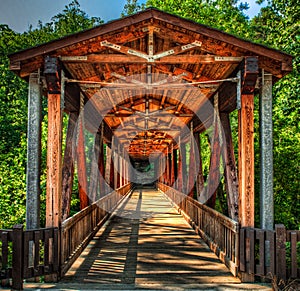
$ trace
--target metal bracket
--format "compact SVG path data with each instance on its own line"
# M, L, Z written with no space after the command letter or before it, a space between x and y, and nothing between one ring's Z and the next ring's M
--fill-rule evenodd
M196 47L200 47L202 46L202 42L195 40L197 41L195 41L192 43L185 45L181 46L181 50L183 51Z
M144 53L130 48L114 44L105 40L101 42L100 41L101 46L105 46L115 50L120 51L124 53L136 56L144 59L148 61L149 62L153 62L158 59L175 54L177 52L178 54L178 50L182 49L179 52L194 48L195 47L200 47L202 46L202 42L198 41L197 40L192 43L178 47L153 55L153 33L154 32L149 29L148 28L149 34L149 54ZM68 59L71 60L73 59Z
M119 45L114 44L109 42L105 40L101 42L100 41L101 46L105 46L113 49L116 50L120 51L121 50L121 46Z

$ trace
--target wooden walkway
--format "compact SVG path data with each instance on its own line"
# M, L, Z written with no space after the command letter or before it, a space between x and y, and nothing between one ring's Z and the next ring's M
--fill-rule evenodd
M249 288L238 288L246 284L240 284L239 279L233 277L228 270L208 248L190 226L174 208L164 194L155 190L145 189L143 190L136 190L119 206L105 226L98 233L74 264L63 279L53 287L62 290L80 290L84 289L113 290L155 289L160 290L182 290L189 285L189 289L222 290L226 289L215 289L215 286L226 286L227 290L249 290ZM251 285L251 290L272 290L261 285Z

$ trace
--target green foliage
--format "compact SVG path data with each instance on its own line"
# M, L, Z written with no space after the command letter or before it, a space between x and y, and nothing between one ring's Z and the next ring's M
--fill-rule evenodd
M127 0L127 2L124 6L124 8L121 14L121 17L123 17L131 15L144 9L145 7L145 5L144 4L140 4L139 5L138 0Z
M14 32L6 25L0 25L0 140L0 228L9 228L17 223L25 223L26 181L27 124L27 104L28 84L23 81L9 70L9 64L8 55L14 52L43 43L47 42L62 36L82 30L90 28L102 22L101 18L91 18L84 12L80 8L78 1L74 0L60 13L52 18L52 22L44 24L40 21L37 29L28 28L30 29L22 34ZM41 226L44 226L45 212L46 172L47 127L47 100L43 99L42 143L41 192Z
M300 87L300 8L294 0L271 0L265 8L262 8L260 14L250 22L253 27L252 34L254 39L291 54L294 56L293 68L293 72L277 82L273 88L273 93L274 97L273 101L274 145L274 188L275 210L275 223L285 223L287 228L300 228L300 203L299 186L300 158L300 124L299 120L300 112L300 101L299 101Z
M247 4L239 5L237 0L202 0L198 1L192 0L147 0L147 6L151 6L182 17L187 18L202 24L236 35L246 38L249 36L249 26L248 17L242 12L248 9Z

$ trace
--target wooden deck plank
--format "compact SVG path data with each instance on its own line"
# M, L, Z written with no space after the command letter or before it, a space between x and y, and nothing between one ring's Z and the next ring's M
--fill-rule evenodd
M131 198L118 208L115 214L109 222L104 230L99 231L95 238L61 281L61 283L70 281L80 283L92 282L105 284L109 283L130 284L167 284L171 282L182 283L198 282L205 283L215 283L219 282L238 283L238 279L233 277L227 269L200 239L194 231L174 208L162 193L149 189L144 189L143 191L137 190L132 193Z
M135 190L128 199L119 206L111 218L99 232L72 266L65 276L55 287L59 289L72 288L84 288L88 287L94 289L127 289L137 289L141 286L159 286L160 291L163 286L177 285L204 284L240 284L240 280L233 277L229 271L218 259L184 219L172 206L167 198L159 191L148 189L141 190Z

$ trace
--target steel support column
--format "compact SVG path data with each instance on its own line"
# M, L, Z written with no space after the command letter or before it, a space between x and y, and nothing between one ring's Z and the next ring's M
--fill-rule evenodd
M27 229L32 229L39 228L40 224L40 175L41 153L41 93L40 78L38 73L34 73L30 75L29 82L28 107L28 132L27 155L27 172L26 191L26 225Z
M274 213L273 190L273 135L272 112L272 75L264 72L262 74L262 83L260 93L260 196L261 228L266 229L273 230L274 220Z

